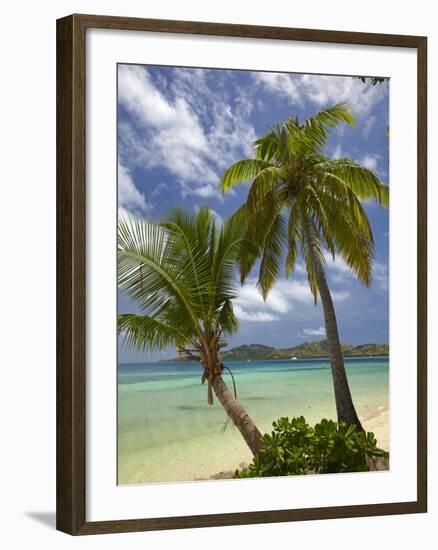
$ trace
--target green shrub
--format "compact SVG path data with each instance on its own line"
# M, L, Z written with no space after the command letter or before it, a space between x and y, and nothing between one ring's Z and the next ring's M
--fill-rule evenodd
M264 448L248 467L235 472L235 478L299 475L311 473L332 473L370 471L365 457L387 457L387 453L377 448L374 434L370 432L366 433L360 431L354 426L323 419L312 428L302 416L291 419L281 418L273 422L273 431L269 434L265 434L262 438Z

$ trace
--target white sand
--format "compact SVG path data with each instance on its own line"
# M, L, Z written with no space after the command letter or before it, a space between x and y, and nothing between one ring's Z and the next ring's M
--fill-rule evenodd
M389 410L386 409L381 411L378 415L370 418L365 418L361 419L365 430L373 432L377 440L378 447L389 452Z

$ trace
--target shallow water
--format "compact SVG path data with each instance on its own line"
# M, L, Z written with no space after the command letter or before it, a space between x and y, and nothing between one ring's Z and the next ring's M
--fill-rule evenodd
M243 462L250 462L251 455L237 429L230 425L223 431L227 416L217 399L211 408L207 403L207 386L201 384L201 369L198 364L176 363L146 363L142 364L118 364L118 484L193 480L209 478L218 472L234 470ZM225 362L234 374L237 387L237 397L262 432L270 431L272 421L279 417L303 415L312 424L323 418L336 418L331 374L328 360L318 360ZM358 414L362 419L372 418L389 407L389 363L387 358L347 359L346 366L351 391ZM232 391L231 377L225 370L224 379Z

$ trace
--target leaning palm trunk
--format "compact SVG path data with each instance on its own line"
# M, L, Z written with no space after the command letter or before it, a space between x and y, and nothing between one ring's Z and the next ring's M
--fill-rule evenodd
M193 360L198 358L204 367L204 371L201 382L208 381L207 401L211 406L213 403L213 390L222 405L228 417L238 429L248 446L254 456L258 454L262 447L261 434L248 414L237 399L229 390L222 377L222 372L224 367L219 357L220 339L216 336L209 345L205 342L199 346L200 355L196 356L189 352L182 350L186 357Z
M336 317L332 299L321 260L316 252L312 235L312 229L306 213L302 210L304 236L312 263L323 308L327 341L330 355L332 376L333 380L336 406L338 422L343 421L348 424L355 425L363 432L363 428L357 415L352 399L344 364Z
M254 456L258 454L262 447L261 436L260 432L238 400L231 393L223 380L221 375L216 375L213 380L212 385L215 393L225 410L228 416L239 430L244 439Z

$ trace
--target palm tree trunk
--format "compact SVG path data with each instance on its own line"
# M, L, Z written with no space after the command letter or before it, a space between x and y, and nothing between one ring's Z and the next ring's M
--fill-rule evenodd
M359 430L364 431L357 414L352 399L344 364L336 317L334 307L323 266L313 244L314 242L312 235L313 230L306 212L302 209L304 236L306 240L309 253L314 269L319 293L323 307L327 340L331 362L331 369L333 381L338 422L343 421L349 424L356 425Z
M239 430L244 439L254 456L257 455L263 446L261 440L261 434L260 432L240 403L231 393L220 375L216 375L213 380L213 388L217 397L221 403L230 419Z

